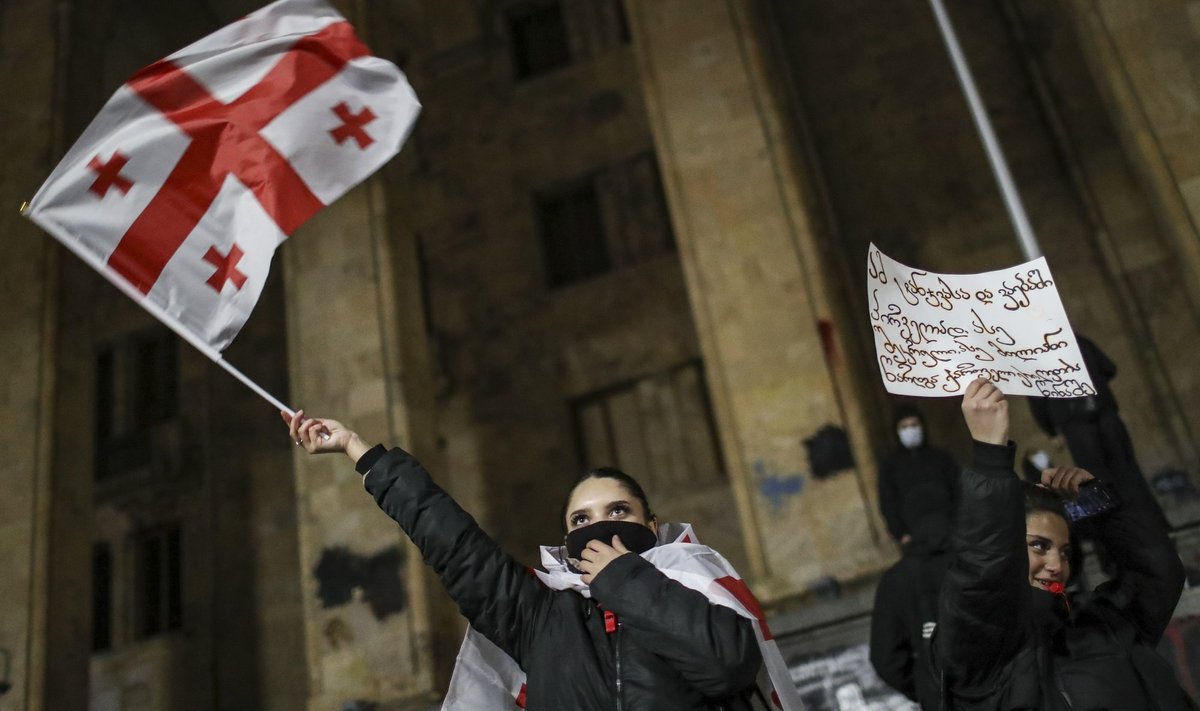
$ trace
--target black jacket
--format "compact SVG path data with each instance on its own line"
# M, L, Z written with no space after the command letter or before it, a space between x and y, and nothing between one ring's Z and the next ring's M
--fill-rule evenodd
M527 710L532 711L657 711L709 709L750 709L762 658L751 622L727 607L711 604L704 595L667 578L639 555L623 555L612 561L591 583L592 600L571 591L554 591L544 587L530 571L507 554L435 483L417 460L402 450L376 448L359 459L358 470L366 471L365 484L381 508L400 525L418 547L470 624L514 659L527 674ZM616 613L616 630L606 633L604 610Z
M1097 532L1114 556L1119 572L1114 580L1098 587L1088 599L1075 598L1069 611L1059 597L1029 585L1022 485L1013 472L1013 448L976 443L973 467L963 472L954 560L943 583L933 657L946 693L946 708L974 710L1047 709L1141 709L1177 711L1194 708L1166 662L1153 650L1173 614L1184 584L1183 568L1157 518L1149 514L1141 491L1133 486L1118 492L1124 504L1098 521Z
M930 665L928 637L937 621L938 597L940 586L951 559L950 550L922 551L909 551L882 575L877 587L871 622L870 639L870 660L878 676L887 684L910 699L919 703L923 709L936 711L940 705L940 689Z
M908 416L920 418L927 440L917 448L909 449L899 445L883 460L879 470L878 483L879 506L890 534L898 541L905 535L910 534L915 523L930 514L948 514L954 510L960 468L949 453L928 443L928 428L919 412L909 407L901 407L895 413L894 424Z
M1118 405L1109 383L1117 374L1117 367L1095 343L1079 334L1075 334L1080 350L1084 365L1090 375L1097 395L1083 397L1065 398L1030 397L1028 401L1032 415L1040 428L1049 436L1061 435L1065 426L1070 422L1095 420L1101 413L1117 413Z

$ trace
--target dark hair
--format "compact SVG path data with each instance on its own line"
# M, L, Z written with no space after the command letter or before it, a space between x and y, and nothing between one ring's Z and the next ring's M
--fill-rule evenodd
M632 477L621 470L613 467L599 467L588 470L572 483L564 498L559 519L565 530L567 511L572 493L583 482L590 479L608 478L618 481L628 494L639 500L643 506L647 520L653 519L654 516L643 487Z
M1022 482L1025 512L1026 516L1036 513L1042 512L1054 514L1066 520L1067 518L1061 498L1051 491L1043 487L1026 482Z

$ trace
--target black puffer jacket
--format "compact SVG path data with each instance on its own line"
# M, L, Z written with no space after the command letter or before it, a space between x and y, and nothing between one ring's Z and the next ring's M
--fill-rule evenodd
M407 532L472 626L517 661L528 677L526 707L530 711L645 711L750 709L762 658L751 622L728 608L709 603L705 596L667 578L639 555L623 555L609 563L590 585L593 600L574 592L548 590L526 568L504 552L450 496L437 486L417 460L402 450L377 447L359 459L358 470L366 473L364 484L382 509ZM604 610L615 613L618 625L607 633Z
M941 592L938 627L934 635L934 660L944 686L947 709L979 710L1046 709L1088 711L1100 709L1182 711L1195 708L1166 662L1153 650L1172 616L1182 590L1183 568L1165 532L1135 486L1118 491L1124 504L1097 521L1099 534L1114 556L1119 573L1114 580L1098 587L1090 597L1074 599L1070 610L1059 597L1029 585L1022 486L1013 471L1013 448L975 443L974 466L963 472L955 555Z

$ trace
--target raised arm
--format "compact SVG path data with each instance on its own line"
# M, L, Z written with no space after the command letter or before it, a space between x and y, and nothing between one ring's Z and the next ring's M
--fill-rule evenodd
M1151 646L1157 644L1171 619L1182 592L1186 576L1183 566L1163 524L1163 519L1150 499L1149 489L1129 480L1140 473L1132 470L1110 481L1120 503L1113 511L1101 515L1094 527L1101 542L1116 564L1117 572L1115 578L1097 589L1097 600L1106 603L1132 624L1143 641Z
M732 695L753 685L762 660L752 622L730 608L709 602L705 595L669 578L642 557L632 554L622 554L613 559L591 582L591 593L604 608L613 611L621 622L638 635L639 643L665 660L699 692L710 698L720 698Z
M304 419L302 411L288 420L293 440L311 453L343 452L355 461L356 468L364 477L364 485L383 511L396 521L416 545L471 625L520 663L553 593L541 586L525 567L505 553L447 493L435 484L423 466L410 454L398 448L386 451L380 445L370 449L360 437L334 420Z
M938 665L947 675L952 690L969 694L987 693L1001 681L999 677L1023 641L1030 602L1027 555L1025 551L1025 520L1021 485L1013 470L1013 448L1008 442L1008 412L1003 394L988 381L978 380L969 385L961 407L974 442L973 464L962 472L954 557L943 584L935 640Z

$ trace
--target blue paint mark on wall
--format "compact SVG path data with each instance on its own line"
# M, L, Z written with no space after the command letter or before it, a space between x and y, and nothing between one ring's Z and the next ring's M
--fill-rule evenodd
M758 484L759 491L768 501L772 510L777 511L782 508L785 498L798 495L803 492L805 481L804 475L800 473L781 474L776 472L773 467L759 459L754 464L754 470Z

